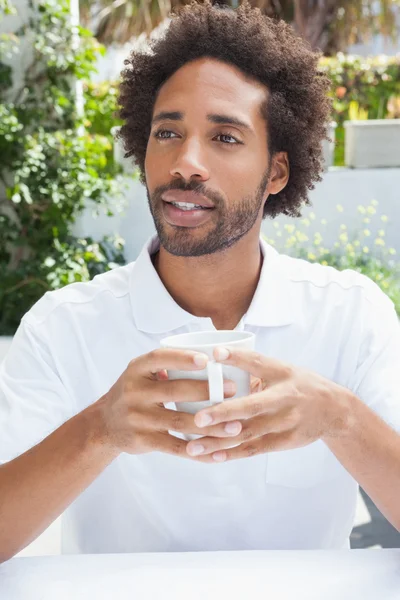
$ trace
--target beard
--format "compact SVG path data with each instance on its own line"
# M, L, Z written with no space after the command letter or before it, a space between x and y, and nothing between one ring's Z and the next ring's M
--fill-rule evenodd
M196 257L208 255L228 249L246 235L254 225L257 219L264 201L264 197L270 174L270 168L268 168L254 194L244 197L234 206L229 207L220 194L214 191L209 190L200 182L186 183L182 180L178 180L168 185L157 187L151 196L146 185L148 202L160 243L163 248L172 255L186 257ZM172 226L165 223L163 215L161 195L169 190L179 190L196 192L206 197L214 203L213 215L207 225L208 231L202 237L195 234L192 228Z

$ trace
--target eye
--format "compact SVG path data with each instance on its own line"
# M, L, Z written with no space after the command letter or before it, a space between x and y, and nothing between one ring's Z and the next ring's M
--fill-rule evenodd
M171 136L172 135L176 135L172 132L173 131L161 129L154 133L154 137L158 139L163 140L172 139Z
M215 137L219 138L223 138L225 139L221 139L222 143L230 145L239 144L243 143L241 142L236 138L233 136L229 134L223 133L225 134L220 134L217 136Z

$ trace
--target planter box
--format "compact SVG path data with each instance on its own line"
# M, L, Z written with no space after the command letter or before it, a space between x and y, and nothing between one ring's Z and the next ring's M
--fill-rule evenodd
M325 166L325 170L334 165L335 138L335 131L337 126L336 122L332 121L329 126L328 130L328 134L332 141L324 140L322 142L322 146Z
M379 119L375 120L345 121L344 125L345 131L345 165L352 168L400 167L400 119Z
M11 335L10 337L6 336L0 336L0 364L7 353L12 341L13 337Z

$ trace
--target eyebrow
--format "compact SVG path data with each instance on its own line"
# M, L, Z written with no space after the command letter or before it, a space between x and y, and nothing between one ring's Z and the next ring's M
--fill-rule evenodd
M208 114L206 119L212 123L219 124L223 125L224 124L236 125L248 131L252 132L253 130L251 126L247 123L238 118L229 115L219 114ZM152 125L153 125L163 120L182 121L184 117L183 113L179 111L174 111L170 112L166 111L162 111L155 116L152 120Z

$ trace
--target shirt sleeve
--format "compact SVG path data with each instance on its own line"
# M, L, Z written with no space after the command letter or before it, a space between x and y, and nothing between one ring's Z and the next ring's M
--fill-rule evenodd
M368 302L363 314L362 331L362 338L356 371L351 390L396 431L400 433L400 328L399 319L391 300L378 288L375 293L375 302Z
M23 319L12 341L10 349L0 366L0 463L7 462L18 456L41 441L77 412L74 401L69 396L57 372L47 343L32 326Z

